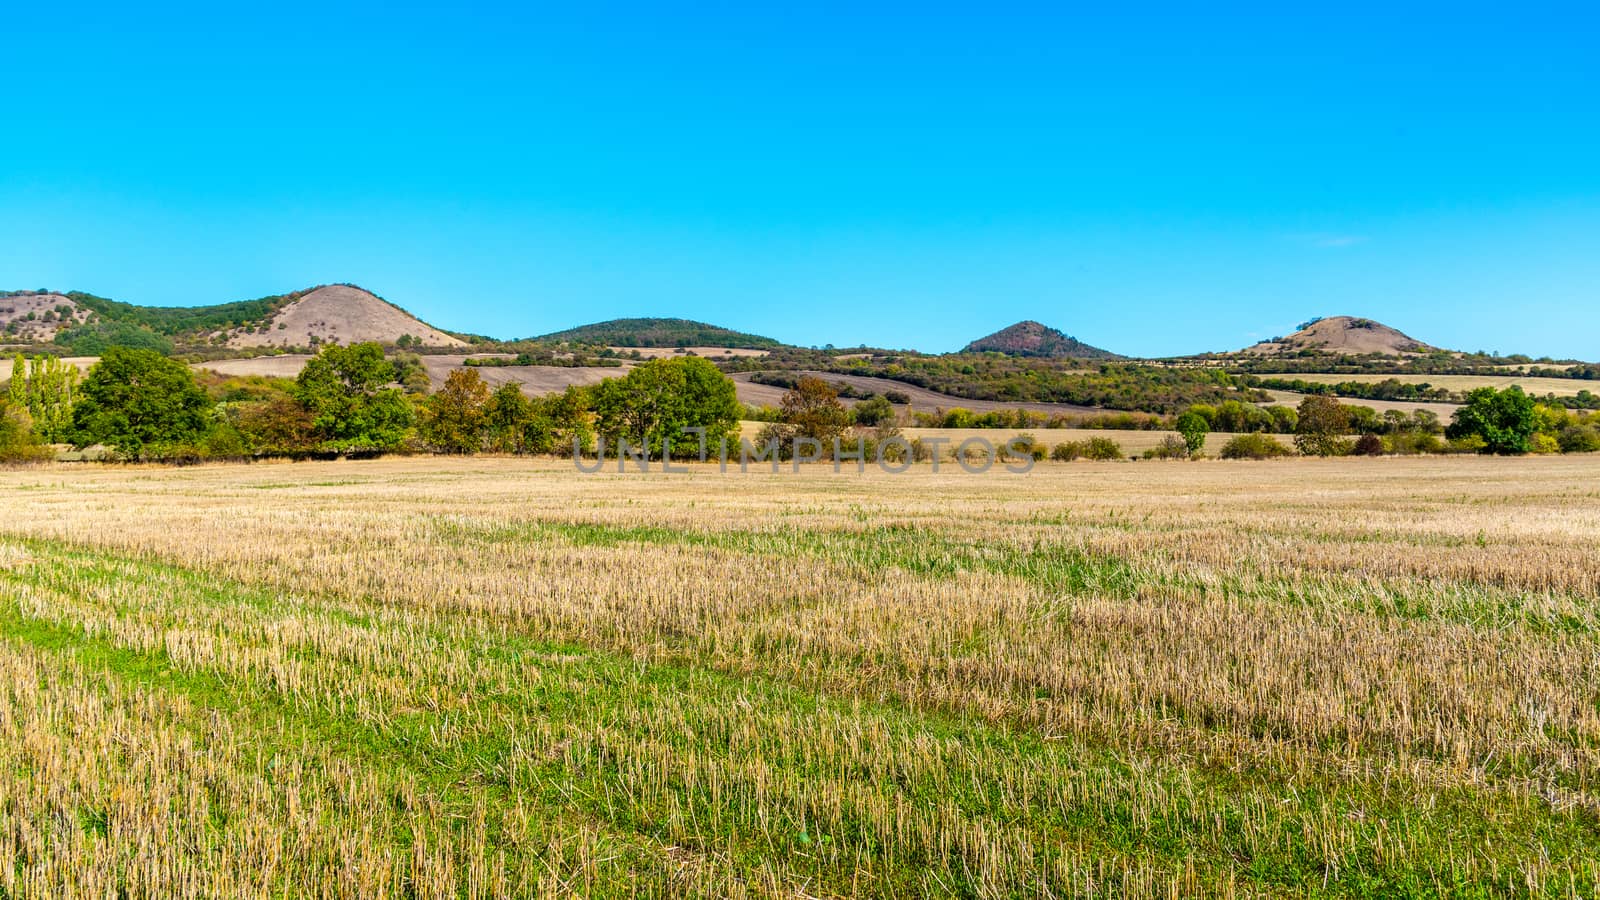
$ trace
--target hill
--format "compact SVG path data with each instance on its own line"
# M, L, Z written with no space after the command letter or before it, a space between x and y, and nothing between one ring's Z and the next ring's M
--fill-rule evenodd
M750 334L691 320L675 318L624 318L589 324L536 337L540 341L558 341L622 347L699 347L769 349L783 346L780 342L771 338Z
M367 291L351 285L331 285L257 299L191 307L140 306L81 292L20 291L0 294L0 343L35 345L54 343L73 353L95 355L112 345L146 347L164 352L222 345L233 347L301 347L332 340L348 343L368 340L391 344L408 335L421 346L457 348L467 342L434 328Z
M0 342L33 343L47 343L53 340L58 331L81 323L93 316L91 312L78 304L69 296L52 292L23 291L0 294Z
M1370 319L1346 316L1335 316L1312 320L1289 336L1259 343L1242 352L1256 354L1285 354L1311 350L1347 355L1379 354L1397 356L1429 352L1436 349L1395 329Z
M328 285L295 295L258 322L222 330L220 334L230 347L301 347L332 341L348 344L365 341L393 344L408 336L427 347L465 347L467 342L430 326L396 306L361 288L349 285Z
M1121 359L1119 355L1085 343L1036 321L1029 320L1020 322L972 342L964 348L964 352L996 352L1019 356L1061 358L1098 359Z

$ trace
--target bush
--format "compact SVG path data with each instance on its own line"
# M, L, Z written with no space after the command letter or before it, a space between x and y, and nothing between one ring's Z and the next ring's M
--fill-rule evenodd
M1032 435L1024 433L1016 436L1000 447L1000 455L1002 459L1031 459L1036 461L1045 459L1047 454L1047 448Z
M1376 435L1371 433L1367 433L1359 436L1352 449L1352 453L1356 455L1369 456L1379 456L1385 452L1383 441Z
M1058 461L1072 461L1080 458L1083 454L1083 445L1078 442L1064 442L1056 445L1051 452L1051 459Z
M1111 439L1102 437L1094 437L1085 442L1083 456L1088 459L1095 460L1115 460L1124 458L1124 452L1118 443Z
M1529 441L1529 451L1538 454L1552 454L1562 452L1558 439L1553 435L1541 432L1533 435Z
M854 408L854 420L857 425L868 427L874 427L892 422L894 418L894 411L891 403L886 397L874 397L856 404Z
M1148 449L1144 452L1144 457L1148 459L1186 459L1190 457L1190 448L1184 439L1174 435L1168 435L1159 446Z
M1390 434L1384 441L1388 453L1404 455L1441 453L1446 447L1437 435L1429 432L1409 430Z
M54 457L53 449L37 441L25 410L11 404L6 396L0 393L0 464L44 461Z
M1260 460L1288 456L1291 452L1290 448L1266 434L1253 433L1236 436L1227 442L1221 452L1222 459L1251 459Z
M1600 451L1600 429L1592 425L1575 425L1565 429L1558 435L1558 443L1562 452L1571 453Z

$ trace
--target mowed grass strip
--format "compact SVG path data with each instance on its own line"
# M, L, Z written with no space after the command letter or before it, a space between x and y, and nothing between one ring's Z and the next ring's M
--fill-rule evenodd
M351 596L293 594L155 562L34 542L10 545L0 580L10 693L2 693L11 766L51 776L19 779L0 809L21 826L0 833L50 837L10 843L11 891L140 883L168 896L209 896L223 886L336 890L339 867L358 873L362 896L497 896L509 892L784 894L880 896L1319 892L1334 895L1566 895L1594 890L1599 849L1592 809L1513 788L1466 781L1441 787L1394 776L1341 778L1250 771L1010 728L856 696L827 695L759 674L739 675L540 639L466 611L432 616ZM94 764L57 765L77 733L99 742ZM287 793L263 773L283 764L308 773ZM153 800L145 761L158 745L169 749ZM263 868L215 881L241 850ZM178 801L204 783L204 812Z

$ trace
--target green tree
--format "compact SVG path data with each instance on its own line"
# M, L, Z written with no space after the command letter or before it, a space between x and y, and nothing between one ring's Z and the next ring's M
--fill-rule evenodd
M443 387L424 401L424 412L419 428L423 440L437 450L450 453L471 454L482 450L486 425L486 412L491 396L489 388L475 368L451 370Z
M1539 425L1534 401L1515 385L1500 391L1487 387L1475 389L1468 394L1465 405L1457 410L1446 434L1452 440L1479 438L1483 443L1481 453L1520 454L1530 452L1532 438Z
M13 363L11 377L8 383L8 396L12 403L18 406L26 406L26 357L20 352L15 355Z
M591 414L589 394L583 389L569 386L562 394L546 396L535 401L533 422L524 432L528 437L527 452L569 454L575 445L586 451L593 450L594 431ZM724 433L712 433L722 425L713 423L705 426L708 430L708 447L713 445ZM736 414L730 431L738 426Z
M321 448L329 452L379 451L397 448L403 443L414 418L412 408L399 390L390 386L395 378L394 368L384 357L381 345L369 342L345 346L325 344L318 356L308 362L296 380L295 399L312 414L313 427Z
M708 448L735 431L740 410L733 383L711 363L697 356L654 359L632 369L625 378L604 380L593 389L597 431L615 448L624 439L633 447L648 447L651 458L660 458L667 444L676 456L688 457L698 453L698 438L683 433L684 428L704 428Z
M495 390L490 396L484 410L484 428L487 447L494 452L509 453L525 452L527 445L525 430L533 419L533 404L522 391L519 384L508 382Z
M1298 420L1294 442L1300 452L1307 455L1328 456L1342 455L1349 452L1352 443L1342 437L1348 432L1350 421L1349 409L1332 397L1319 395L1305 397L1298 409Z
M71 442L79 448L102 443L123 457L139 459L165 456L182 446L194 446L209 429L211 403L187 366L150 350L110 347L85 377L72 412Z
M1189 411L1179 416L1175 424L1176 430L1181 434L1188 453L1192 456L1201 452L1210 429L1205 417L1194 411Z
M71 415L74 394L78 381L78 371L76 367L53 356L37 355L27 362L20 353L15 359L9 389L10 398L18 407L26 409L31 418L33 431L42 440L53 443L67 441L72 424Z
M1265 411L1272 421L1272 431L1282 434L1292 434L1297 430L1298 420L1298 414L1296 410L1290 407L1279 405L1268 406Z
M894 417L894 411L893 406L888 399L882 396L875 396L856 404L853 411L855 424L867 427L874 427L893 421Z

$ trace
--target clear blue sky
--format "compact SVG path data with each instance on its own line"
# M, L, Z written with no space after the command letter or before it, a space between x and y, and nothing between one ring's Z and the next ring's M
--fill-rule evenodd
M142 304L187 305L254 297L336 280L360 283L443 327L511 338L616 316L676 314L802 342L948 349L1021 318L1036 318L1107 349L1148 356L1230 348L1283 332L1311 315L1365 314L1442 346L1600 359L1600 15L1591 6L1330 4L1286 14L1296 4L1137 6L1124 13L1054 4L465 4L11 4L0 19L7 46L0 102L0 287L78 289Z

